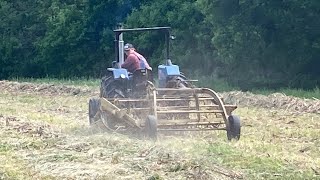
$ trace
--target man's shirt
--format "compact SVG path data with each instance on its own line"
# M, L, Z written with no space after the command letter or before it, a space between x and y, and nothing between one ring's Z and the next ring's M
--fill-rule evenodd
M152 69L144 57L140 54L136 52L131 52L127 57L124 63L124 64L121 65L121 67L126 69L130 72L132 73L137 70L140 69L145 68L151 70L153 70ZM140 67L143 66L145 67Z

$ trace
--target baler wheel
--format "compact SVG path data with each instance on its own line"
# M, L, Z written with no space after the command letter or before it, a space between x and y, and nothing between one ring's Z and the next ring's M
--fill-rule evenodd
M145 123L145 131L146 135L148 138L156 140L157 138L157 121L156 117L152 115L148 115L146 120Z
M227 136L229 141L231 141L233 139L238 140L240 139L241 127L240 119L239 117L234 115L230 115L228 118L229 124L229 128L227 130Z

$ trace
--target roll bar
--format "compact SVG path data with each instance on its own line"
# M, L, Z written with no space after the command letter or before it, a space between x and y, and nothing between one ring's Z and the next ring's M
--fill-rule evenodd
M169 60L170 58L170 50L169 45L170 35L170 31L171 27L156 27L144 28L140 28L124 29L120 27L120 29L118 29L114 30L115 36L115 61L118 62L119 62L119 59L120 53L124 53L122 52L120 52L119 45L120 41L122 41L122 33L127 32L136 32L153 31L163 31L165 35L166 51L166 59ZM121 39L120 37L121 35Z

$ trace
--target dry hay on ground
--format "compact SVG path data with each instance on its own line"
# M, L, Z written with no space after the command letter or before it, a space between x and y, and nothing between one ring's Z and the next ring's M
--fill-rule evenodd
M49 84L45 83L39 84L23 82L24 83L9 81L0 81L0 90L4 91L13 92L18 92L31 93L38 94L59 95L80 95L93 93L93 91L88 88L84 87L79 88L79 87L70 86L62 85Z
M30 137L39 137L43 139L47 139L60 137L62 135L59 129L56 128L47 123L41 122L31 121L27 119L22 119L15 116L5 116L1 114L0 115L0 130L1 128L0 134L3 132L15 132L21 135L27 136Z
M169 149L157 143L140 140L125 138L116 134L92 134L88 131L83 134L63 133L59 132L48 124L38 122L12 116L6 116L0 115L0 134L2 138L1 142L10 149L12 148L11 155L20 161L10 163L19 163L18 167L22 169L30 171L29 175L36 179L43 179L47 178L51 179L162 179L232 179L241 178L243 174L217 166L213 169L209 169L198 161L189 157L184 153L173 149ZM0 168L0 179L9 179L8 174ZM0 156L0 161L6 158ZM5 165L0 163L0 167Z
M233 91L229 92L218 93L224 98L224 102L229 103L247 107L250 106L265 108L275 108L282 109L293 112L304 113L316 113L320 114L320 100L315 98L313 99L305 99L296 97L288 96L284 94L280 93L274 93L268 96L264 95L259 95L248 92ZM23 83L8 81L0 81L0 90L4 91L13 92L20 92L40 94L57 95L87 95L94 96L98 94L98 87L94 90L87 87L78 87L62 85L46 84Z
M270 108L283 109L291 112L306 113L315 113L320 114L320 100L316 99L317 98L311 99L304 99L296 97L288 96L284 94L280 93L274 93L267 96L265 95L259 95L248 92L233 91L231 92L227 92L221 93L222 96L227 103L234 103L240 106L251 106L265 108Z
M239 179L256 172L260 173L261 164L270 167L278 167L278 162L283 159L303 165L301 172L306 172L309 165L314 163L312 157L316 157L318 147L312 144L317 144L318 135L316 131L318 127L316 118L309 121L313 123L305 127L304 119L299 120L293 115L283 117L282 112L275 117L267 117L268 111L252 111L247 108L240 109L240 115L245 114L244 119L242 140L237 143L226 144L222 141L206 136L210 141L204 140L204 144L216 142L217 148L212 152L207 152L211 147L195 144L199 139L167 137L162 138L160 143L146 142L142 140L131 139L115 133L91 133L91 129L81 126L82 121L88 121L84 118L87 112L86 99L97 94L98 88L91 89L61 85L40 84L0 81L0 91L5 92L2 97L9 96L14 111L22 107L26 109L20 113L10 112L0 115L0 135L2 135L1 143L4 144L6 155L0 156L0 162L7 162L1 166L6 167L11 164L8 170L16 170L16 165L21 169L26 177L32 176L35 180L53 177L57 179L161 179ZM319 113L319 99L310 100L292 97L277 93L268 96L258 95L246 92L229 92L221 94L227 103L235 103L242 107L247 106L253 106L269 108L279 108L299 112L312 112ZM41 95L50 95L42 99L43 103L34 105L42 111L25 111L33 107L23 107L19 101L11 97L26 93ZM217 161L229 159L228 152L231 159L242 165L246 164L243 159L253 164L246 167L252 167L247 171L242 169L244 174L236 172L239 166L235 167L235 171L210 163L214 157ZM38 122L41 118L32 119L34 113L42 115L49 114L60 116L54 120L64 119L66 124L58 125L53 122ZM69 123L75 119L79 119L77 129L69 132ZM53 96L58 97L66 94L55 101L43 102ZM0 179L6 175L7 171L0 167ZM67 102L63 107L63 111L50 111ZM2 107L6 107L8 101L3 97ZM73 113L75 105L84 108ZM242 150L238 153L229 150L231 147ZM242 152L247 155L238 159L237 156ZM284 176L286 171L280 171L276 175ZM42 108L41 104L50 104L49 108ZM258 162L266 153L269 157ZM262 120L257 121L256 116L262 116ZM78 93L72 93L74 89L79 89ZM277 165L268 164L274 160ZM195 153L194 145L198 145ZM276 148L263 150L267 147ZM221 152L228 154L224 157ZM283 167L287 167L286 162ZM308 159L304 154L308 155Z

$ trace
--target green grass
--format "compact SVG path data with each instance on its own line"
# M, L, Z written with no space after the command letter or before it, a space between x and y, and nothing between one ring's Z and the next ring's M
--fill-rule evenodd
M209 157L213 162L224 165L231 168L238 168L242 169L247 174L246 178L251 179L298 179L302 178L307 179L312 179L314 174L309 170L301 172L298 168L282 160L281 157L272 157L262 152L274 152L274 149L266 147L267 149L261 151L261 155L260 153L255 154L245 151L247 149L235 148L236 145L228 143L223 143L219 142L210 145L205 148L207 148Z
M240 90L240 88L231 86L229 83L221 79L216 78L213 76L199 76L195 78L199 81L195 83L196 86L201 87L205 87L213 89L215 91L220 92L225 91L229 91Z
M0 154L11 150L13 149L12 145L9 145L11 144L1 142L0 147Z

